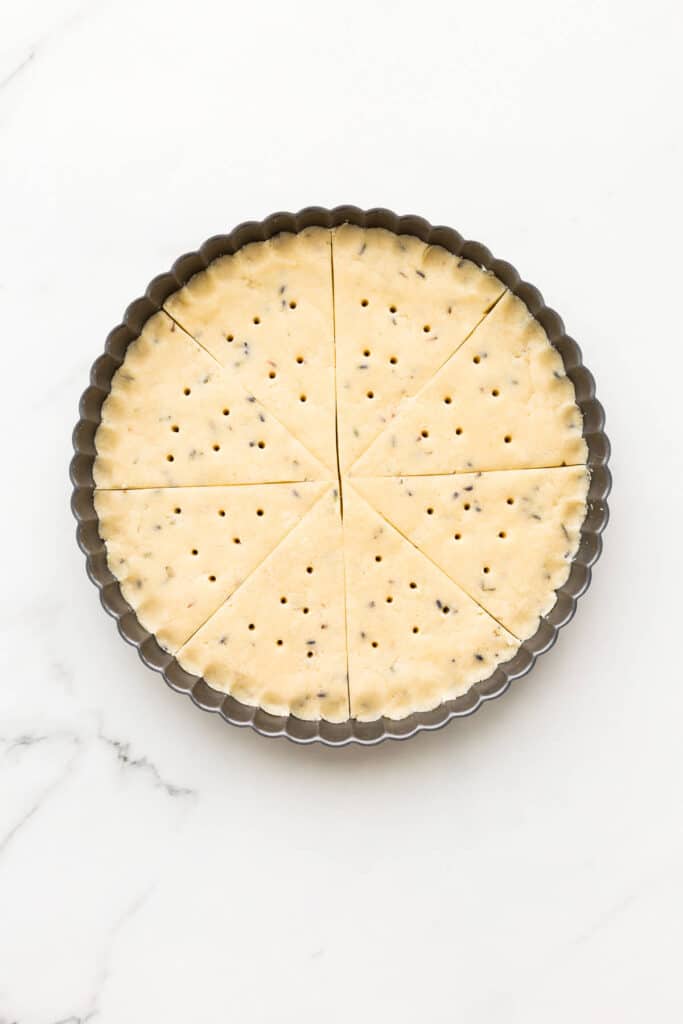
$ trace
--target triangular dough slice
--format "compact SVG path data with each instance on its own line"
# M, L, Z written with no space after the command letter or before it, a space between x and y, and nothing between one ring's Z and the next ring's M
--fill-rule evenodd
M201 676L215 689L229 693L248 705L258 705L274 715L292 714L306 720L324 719L336 722L349 718L344 603L344 571L342 534L337 487L325 493L305 518L270 555L256 571L177 654L178 662L187 670Z
M497 665L512 657L520 644L442 572L382 518L347 484L344 491L344 528L347 557L346 566L350 698L352 716L362 720L373 720L383 716L397 719L415 711L428 710L445 700L464 694L475 682L489 677Z
M571 561L578 548L581 526L585 516L589 478L586 468L562 468L393 479L356 480L357 488L372 505L514 635L523 640L537 631L540 616L547 613L556 602L556 590L567 580Z
M333 239L340 461L342 470L347 470L395 415L401 399L413 395L460 345L504 291L503 283L468 260L460 259L438 246L429 247L413 236L399 236L381 229L366 230L346 224L337 230Z
M120 583L123 594L145 628L155 634L162 647L174 653L211 614L244 581L305 514L328 485L321 483L290 484L121 491L96 491L94 501L99 520L99 532L106 544L109 567Z
M588 452L582 436L582 416L575 402L574 386L565 373L560 354L551 346L543 329L520 300L508 292L463 345L413 399L406 400L395 418L353 467L353 475L368 476L439 473L583 464Z
M249 244L233 255L218 259L165 302L166 310L225 367L331 470L336 472L334 393L334 344L330 241L330 231L312 227L296 235L283 233L266 242Z
M113 378L111 392L103 404L101 424L95 438L97 453L93 472L96 485L103 488L174 486L263 482L330 478L330 473L224 369L164 313L158 313L147 322L139 338L129 345L124 362Z

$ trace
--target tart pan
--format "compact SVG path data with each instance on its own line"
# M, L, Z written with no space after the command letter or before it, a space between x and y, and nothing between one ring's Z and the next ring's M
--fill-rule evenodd
M539 290L522 280L512 264L496 259L482 243L464 239L452 228L431 225L419 216L400 216L381 208L364 211L351 205L328 209L308 206L297 214L278 212L259 222L251 221L240 224L229 234L212 236L198 250L179 257L170 271L153 279L143 296L130 303L121 322L107 337L104 352L92 366L89 385L82 395L79 407L80 418L73 432L74 455L71 463L72 509L77 521L77 540L87 559L87 573L99 590L102 606L115 618L121 636L136 648L145 664L162 674L169 687L190 697L200 709L218 713L230 724L250 727L263 736L284 736L300 745L319 742L329 746L374 745L388 739L406 739L423 730L436 730L454 719L472 714L485 702L502 695L512 682L530 671L537 657L553 646L559 631L574 616L577 600L590 584L591 569L602 551L601 534L608 521L607 499L612 481L607 465L611 446L604 431L604 411L595 396L594 378L583 363L580 348L566 333L560 316L545 305ZM146 321L161 309L165 299L221 255L232 254L247 243L266 240L283 231L298 232L309 226L332 228L347 222L366 228L383 228L397 234L408 234L470 260L493 273L524 302L533 316L541 323L575 387L576 402L581 410L591 476L586 517L567 581L557 592L557 601L532 637L523 642L515 656L458 698L443 702L431 711L414 713L399 720L383 718L371 723L350 718L342 723L304 721L292 715L280 718L213 689L201 678L186 672L140 623L123 597L118 582L108 568L93 501L94 438L114 374L123 361L128 345L139 335Z

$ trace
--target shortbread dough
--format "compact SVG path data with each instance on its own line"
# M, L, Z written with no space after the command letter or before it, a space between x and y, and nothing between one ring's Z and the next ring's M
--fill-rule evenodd
M274 715L327 721L398 719L457 698L513 657L554 605L580 543L590 484L582 417L561 358L525 305L489 271L413 237L345 226L282 234L217 260L167 300L129 347L112 383L95 439L94 502L110 568L139 620L187 671L205 679L209 686Z

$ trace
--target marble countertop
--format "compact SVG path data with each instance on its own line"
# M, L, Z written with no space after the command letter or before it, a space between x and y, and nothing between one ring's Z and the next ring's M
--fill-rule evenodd
M551 9L537 0L492 5L380 3L227 5L131 0L29 0L0 11L0 275L3 490L0 601L0 1024L120 1024L371 1020L530 1024L672 1022L683 1016L678 964L683 932L683 853L680 656L683 489L681 445L680 230L680 5L580 1ZM481 239L538 285L581 344L606 409L614 450L613 516L592 588L554 650L501 700L439 733L370 750L301 749L229 727L166 688L121 641L86 577L69 509L70 434L89 367L128 302L179 254L240 221L279 209L345 202L415 212Z

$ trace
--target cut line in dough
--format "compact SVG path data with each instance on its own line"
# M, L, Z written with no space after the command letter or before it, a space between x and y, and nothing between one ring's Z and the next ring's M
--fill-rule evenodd
M556 591L566 582L579 542L581 525L585 517L589 475L584 467L521 470L437 477L387 478L380 480L355 480L355 486L377 511L516 637L526 639L537 630L541 614L547 614L556 602Z
M391 422L352 467L353 476L442 474L454 472L585 464L588 450L582 435L582 418L575 402L574 386L565 373L560 354L552 347L541 325L533 318L522 301L508 292L463 344L413 398L406 399Z
M349 654L352 715L365 722L381 717L400 718L413 712L430 710L443 701L464 694L475 682L489 677L498 665L514 656L520 643L377 512L347 483L345 533L356 556L348 562L347 618L351 640Z
M113 377L111 390L102 407L101 422L94 439L97 453L93 471L96 487L104 489L140 487L193 486L200 483L217 485L330 479L330 473L288 430L190 337L162 311L147 321L139 337L129 345L124 361Z
M176 660L188 671L203 677L211 687L277 715L293 714L303 719L325 719L336 722L349 718L343 574L343 548L338 490L330 486L301 522L297 524L241 586L221 606L176 653Z
M334 377L334 345L332 336L331 237L329 229L309 228L297 234L283 233L265 242L250 243L232 255L218 258L164 302L164 309L283 424L326 467L328 474L336 473Z
M140 620L185 669L204 677L209 685L277 715L291 714L307 720L399 718L458 696L509 658L552 606L579 542L588 485L581 415L559 355L527 308L487 271L409 236L345 227L279 235L216 261L173 295L129 347L105 403L96 437L95 505L112 570Z
M505 286L493 275L465 259L456 257L439 246L429 246L413 236L395 235L382 229L361 229L347 224L335 229L333 245L334 259L337 368L337 398L341 470L346 472L397 413L401 403L412 396L460 346L505 291Z
M119 582L123 596L136 613L140 623L154 635L165 650L175 653L229 595L235 591L299 522L328 486L324 482L268 485L246 485L223 488L142 489L133 491L96 491L94 499L101 537L105 542L109 568Z

